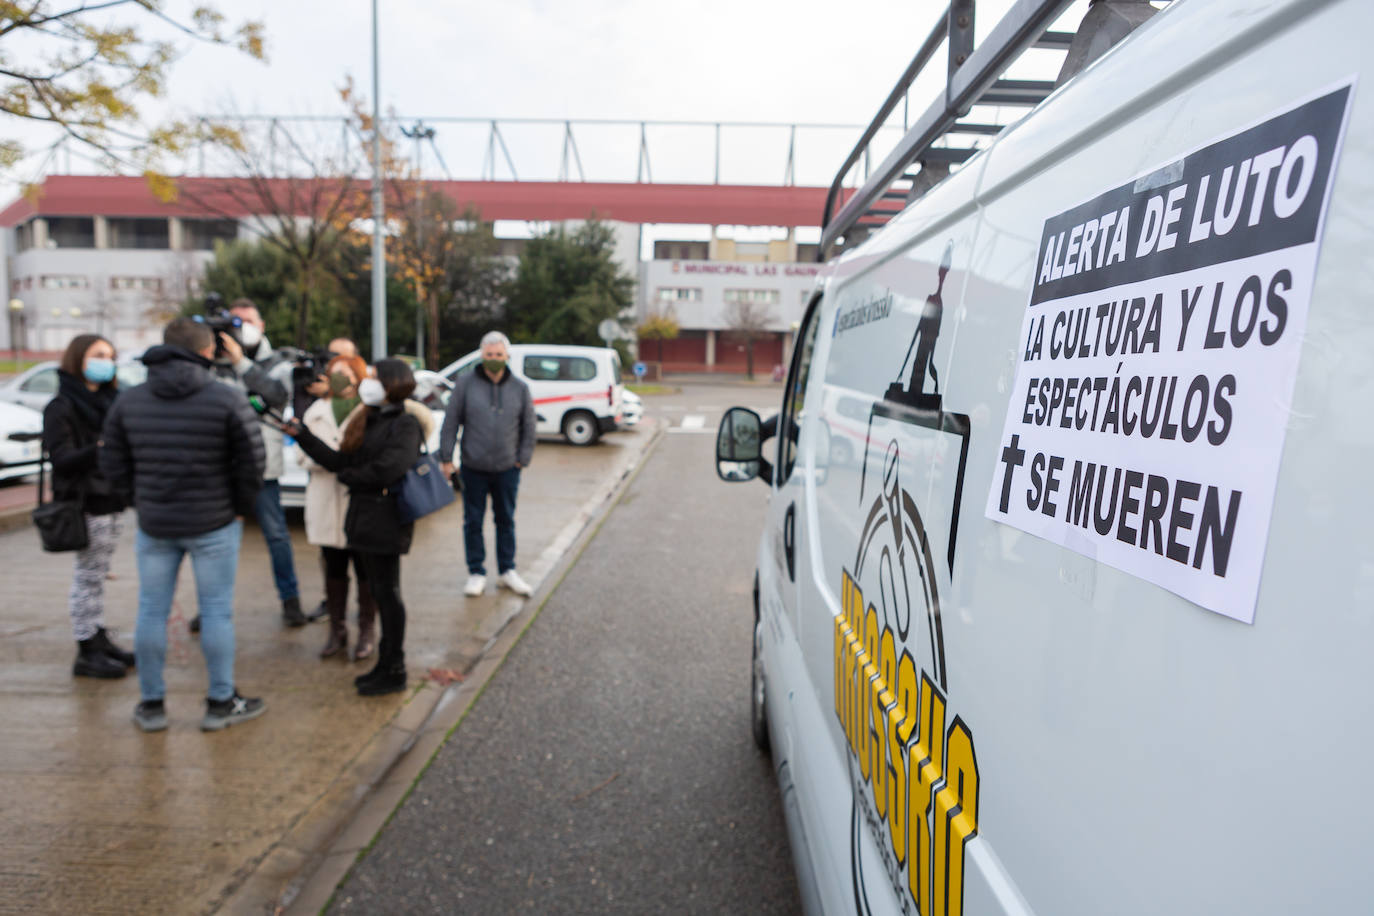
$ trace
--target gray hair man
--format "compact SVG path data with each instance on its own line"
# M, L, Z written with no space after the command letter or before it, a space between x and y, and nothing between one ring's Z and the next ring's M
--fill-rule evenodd
M535 412L529 387L509 371L509 339L499 331L491 331L481 340L481 359L473 369L458 374L448 404L440 438L440 459L445 475L452 475L455 442L461 428L460 472L464 505L464 542L469 576L463 592L468 596L480 596L486 588L485 547L483 529L487 500L490 495L496 530L498 584L522 595L530 595L533 589L515 570L516 549L514 515L521 471L530 464L535 442Z

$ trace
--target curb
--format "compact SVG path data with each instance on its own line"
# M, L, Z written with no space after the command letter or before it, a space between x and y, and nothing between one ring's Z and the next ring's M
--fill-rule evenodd
M465 680L443 688L425 680L389 724L379 731L329 788L258 862L245 869L243 880L215 909L229 913L321 913L360 855L366 851L440 750L585 549L664 435L666 427L661 420L638 454L631 458L624 470L588 500L540 555L531 571L542 570L535 593L529 599L508 602L505 613L496 621L483 648L463 672Z

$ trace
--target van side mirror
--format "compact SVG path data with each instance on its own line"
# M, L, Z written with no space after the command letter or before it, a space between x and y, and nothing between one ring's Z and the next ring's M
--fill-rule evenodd
M757 413L747 408L735 407L728 410L721 419L716 446L716 460L718 476L727 482L735 482L751 480L759 476L762 462L760 429L762 424Z

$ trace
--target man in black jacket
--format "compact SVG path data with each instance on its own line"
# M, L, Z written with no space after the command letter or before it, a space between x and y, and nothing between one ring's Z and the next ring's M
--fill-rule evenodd
M140 584L135 646L141 696L133 719L145 732L166 729L164 668L168 620L181 559L189 552L196 580L201 624L201 644L209 676L206 713L201 723L202 730L217 730L258 716L266 709L262 699L241 697L235 688L232 604L244 515L252 512L264 469L264 451L256 417L242 392L215 382L210 371L216 342L209 328L188 318L177 318L165 328L163 345L150 348L142 359L149 369L147 383L125 392L108 412L99 463L115 492L130 497L139 517L136 550Z

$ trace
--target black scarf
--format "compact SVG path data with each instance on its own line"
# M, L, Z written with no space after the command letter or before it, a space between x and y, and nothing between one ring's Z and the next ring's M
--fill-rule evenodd
M117 390L112 382L102 384L94 392L87 388L85 381L59 369L59 396L67 398L72 404L78 416L85 425L98 431L103 427L105 417L117 394Z

